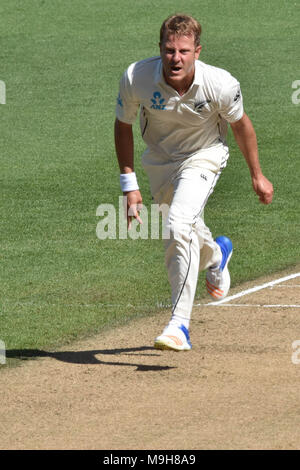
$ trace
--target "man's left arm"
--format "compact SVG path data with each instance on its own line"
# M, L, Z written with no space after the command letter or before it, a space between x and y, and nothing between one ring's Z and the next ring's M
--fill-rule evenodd
M241 151L243 154L248 166L252 180L252 185L254 190L259 197L260 202L264 204L269 204L272 202L273 194L273 184L264 176L260 167L256 134L251 121L248 116L244 113L241 119L235 122L230 124L235 138Z

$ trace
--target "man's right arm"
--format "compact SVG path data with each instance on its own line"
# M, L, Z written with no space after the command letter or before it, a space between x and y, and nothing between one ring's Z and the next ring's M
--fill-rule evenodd
M117 119L115 121L115 146L121 174L129 173L134 171L134 142L133 138L132 125L122 122Z
M121 174L128 174L134 172L134 143L132 125L120 121L116 118L114 132L115 140L115 147ZM139 212L142 207L142 199L140 191L138 189L122 193L127 197L127 213L128 229L130 229L132 217L136 218L140 224L142 222L139 216Z

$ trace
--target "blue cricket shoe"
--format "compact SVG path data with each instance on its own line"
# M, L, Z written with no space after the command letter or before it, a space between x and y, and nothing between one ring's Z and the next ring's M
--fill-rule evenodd
M221 300L226 297L230 288L230 281L231 283L230 274L228 268L228 264L231 258L233 251L233 246L231 241L228 237L224 236L220 236L215 239L215 241L220 247L222 254L222 259L221 264L217 267L212 267L207 270L206 277L206 282L207 290L211 297L216 300Z

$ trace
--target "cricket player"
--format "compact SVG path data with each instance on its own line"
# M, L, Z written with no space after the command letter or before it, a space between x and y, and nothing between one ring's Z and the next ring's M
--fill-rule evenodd
M165 241L165 258L172 295L172 313L169 323L155 340L154 345L157 349L191 350L189 330L191 315L199 271L206 270L206 280L207 290L213 299L223 299L230 289L230 277L228 266L233 250L232 241L223 235L214 239L203 218L203 210L227 162L229 155L226 139L228 123L231 127L235 138L248 165L254 190L263 204L271 203L273 195L273 185L263 174L260 165L255 131L249 118L244 112L242 94L239 82L227 71L199 61L201 25L192 17L182 14L168 17L161 26L159 47L161 55L131 64L121 78L116 108L115 133L115 146L120 169L120 183L123 194L127 196L128 222L129 229L133 217L141 223L139 212L142 206L142 198L134 169L134 145L132 127L139 110L141 134L147 146L142 158L142 165L149 177L151 192L155 203L170 205L165 224L169 234Z

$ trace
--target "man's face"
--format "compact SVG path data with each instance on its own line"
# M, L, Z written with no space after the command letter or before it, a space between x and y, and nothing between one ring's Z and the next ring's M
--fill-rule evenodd
M160 50L163 66L164 76L167 82L176 89L185 84L190 82L191 85L194 75L195 65L195 61L199 56L201 50L201 46L195 47L194 38L193 36L181 36L171 35L166 38L163 41L160 45Z

